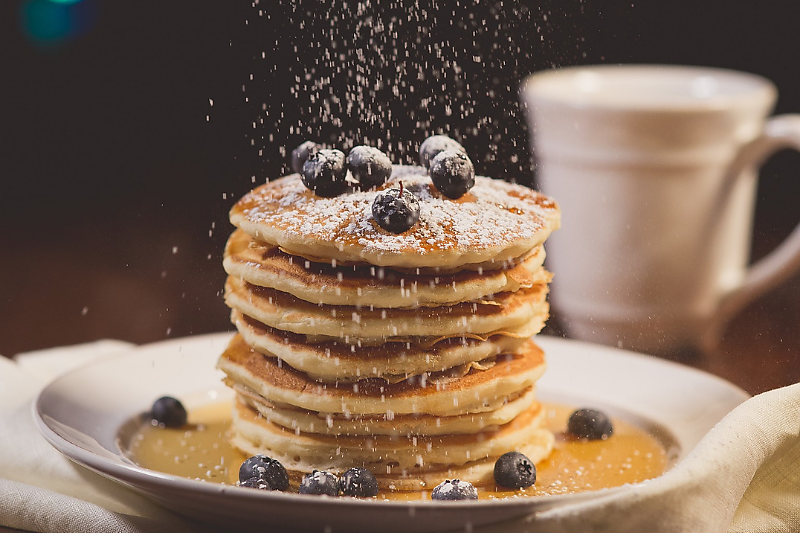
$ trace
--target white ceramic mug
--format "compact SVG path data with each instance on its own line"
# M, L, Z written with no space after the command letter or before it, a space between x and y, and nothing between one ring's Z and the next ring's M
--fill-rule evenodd
M778 93L771 82L753 74L709 68L644 65L568 67L534 74L523 84L522 97L527 106L540 189L560 202L563 226L547 240L548 266L554 273L551 301L570 336L652 353L665 353L685 347L713 348L726 321L754 298L781 283L800 268L800 226L776 250L748 267L758 166L775 151L789 147L800 150L800 114L768 117Z

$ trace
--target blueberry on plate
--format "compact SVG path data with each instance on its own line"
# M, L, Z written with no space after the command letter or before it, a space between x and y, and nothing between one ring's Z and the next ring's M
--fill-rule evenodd
M411 228L418 220L420 216L420 204L416 197L406 189L402 188L402 182L399 189L388 189L376 195L372 205L372 214L379 225L384 229L390 232L399 234Z
M466 154L466 151L460 143L445 135L434 135L426 139L421 145L419 150L420 162L422 166L429 168L433 159L441 152L447 150L453 150Z
M348 153L347 162L350 171L352 175L357 181L357 187L364 191L381 185L391 176L392 170L392 163L388 156L378 149L373 147L365 146L356 146Z
M518 489L532 486L536 480L536 468L532 461L526 456L519 452L513 451L503 454L496 462L494 468L494 478L497 485L501 487Z
M326 471L313 470L313 472L304 476L300 484L299 489L299 494L338 496L339 490L339 485L337 477L333 474Z
M458 199L473 187L475 183L475 173L473 164L467 155L462 152L451 150L443 150L432 160L429 172L434 185L443 195L451 199Z
M344 192L347 188L346 176L347 172L344 153L335 149L321 149L310 154L303 166L301 177L305 186L319 196L326 197L334 197Z
M432 492L432 500L439 500L454 501L457 500L473 500L478 499L477 489L471 483L457 479L445 481L435 487Z
M181 402L175 398L169 396L165 396L156 400L152 406L151 411L151 416L153 424L161 427L174 428L178 428L186 424L187 420L187 412Z
M596 409L582 408L573 412L568 421L567 432L577 438L591 440L605 440L613 434L613 426L608 416L604 413Z
M320 149L319 145L313 141L307 140L292 151L291 164L292 171L296 173L302 173L304 164L310 155Z
M339 479L339 487L341 491L345 496L360 497L372 497L378 495L378 482L374 475L367 469L358 467L354 467L347 470Z
M247 479L256 478L263 480L268 486L270 490L276 490L285 491L289 485L289 480L287 471L281 463L273 459L262 454L257 454L244 461L240 467L239 472L239 482L244 483Z
M273 488L266 480L259 477L251 477L244 480L240 480L237 485L241 487L253 488L261 490L274 490Z

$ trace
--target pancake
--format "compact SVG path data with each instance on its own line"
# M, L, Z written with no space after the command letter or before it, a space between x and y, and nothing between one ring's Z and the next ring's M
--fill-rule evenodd
M545 370L544 354L530 339L516 353L499 355L495 360L495 364L486 370L470 369L465 375L454 377L445 373L418 376L398 383L389 383L379 378L369 378L354 383L330 384L316 381L276 359L264 356L247 345L239 335L235 335L216 365L227 374L229 384L243 385L272 405L285 405L322 413L342 413L347 415L396 414L428 414L436 416L445 416L492 411L503 405L509 396L514 396L533 385Z
M281 359L292 367L306 373L314 380L347 382L369 377L382 377L390 381L430 372L437 372L468 363L480 361L507 352L515 351L533 334L540 328L543 321L532 322L512 334L505 332L492 335L485 339L459 337L444 339L432 344L416 344L409 342L390 342L381 344L360 346L337 341L314 344L307 343L305 336L281 331L267 326L234 310L230 317L246 344L265 355Z
M559 208L553 200L527 188L500 180L476 177L475 186L458 200L447 199L437 192L424 168L395 166L391 178L377 190L398 187L400 182L420 200L421 214L418 222L405 233L394 234L382 229L372 217L371 206L378 191L354 191L332 198L319 197L304 186L298 174L292 174L260 186L244 196L230 211L230 221L257 240L278 246L290 254L332 261L366 263L377 266L412 268L464 268L468 265L485 264L487 268L501 268L504 262L521 256L541 244L560 223Z
M449 266L425 267L404 267L395 265L389 266L378 266L362 261L345 261L317 256L311 253L297 254L290 254L285 249L278 247L284 253L307 260L312 263L323 264L331 264L338 267L359 267L390 268L395 271L406 274L423 275L445 275L472 271L480 273L484 273L499 269L509 269L535 254L538 247L532 249L520 256L502 261L495 261L491 260L483 262Z
M548 291L547 285L541 284L511 293L501 293L491 299L460 303L442 308L396 309L360 308L353 306L327 306L315 305L282 292L249 284L229 275L225 288L225 301L228 306L267 325L281 330L321 337L340 338L353 337L385 341L384 337L401 336L459 336L467 333L484 334L499 330L516 328L534 319L547 317L549 308L545 298Z
M528 338L540 331L549 315L545 313L535 317L531 321L523 323L517 326L495 330L480 334L472 332L461 332L442 335L414 336L410 335L404 336L380 337L354 337L346 336L342 338L313 335L305 335L307 344L320 344L338 342L357 347L374 346L385 344L411 344L423 347L429 347L448 339L467 339L486 340L497 335L509 336L515 338Z
M454 465L459 466L471 461L499 455L516 449L542 427L546 412L537 402L510 422L496 428L468 434L427 436L396 436L374 435L366 439L361 436L334 436L300 432L287 429L260 418L257 425L242 422L241 418L258 414L240 400L235 406L232 425L239 434L269 454L275 452L283 456L298 456L318 464L337 465L337 470L359 465L369 465L372 470L382 470L378 466L392 465L407 470L439 469L443 466Z
M535 404L535 388L531 387L515 397L511 397L495 411L443 417L417 414L399 415L346 416L339 414L325 414L294 408L279 407L268 403L241 386L234 385L233 389L239 394L239 398L257 411L268 421L289 430L335 436L340 435L369 437L375 435L406 436L419 435L433 436L472 433L494 429L509 422Z
M233 427L235 431L230 443L249 455L263 453L281 462L286 467L295 484L306 473L316 469L340 474L353 466L365 467L375 474L381 488L391 490L412 490L429 489L446 479L458 478L479 485L493 484L493 469L496 458L508 451L520 451L536 464L550 454L553 444L553 435L541 427L544 411L540 408L531 409L510 423L490 434L431 437L414 439L376 438L372 440L372 448L364 446L365 440L361 438L328 437L303 435L280 428L260 417L252 408L237 402L233 414Z
M537 284L549 282L550 276L542 267L545 255L542 246L535 247L523 261L505 268L489 271L463 271L452 274L412 274L382 267L366 266L333 266L329 263L316 263L284 253L276 246L257 241L241 230L235 230L226 244L223 265L227 273L251 284L289 293L302 300L316 304L370 306L390 308L445 305L483 298L499 292L511 292Z

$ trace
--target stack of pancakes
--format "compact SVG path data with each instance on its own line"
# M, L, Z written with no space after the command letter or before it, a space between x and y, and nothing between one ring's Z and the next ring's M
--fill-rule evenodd
M546 368L542 351L530 339L542 328L549 312L546 297L550 274L542 267L544 239L559 225L559 209L552 200L527 188L478 176L474 188L456 201L444 197L434 188L424 168L395 166L391 178L376 191L355 191L332 198L317 197L295 174L264 184L244 196L231 210L230 219L236 227L225 248L224 267L229 275L224 294L238 332L218 362L236 393L231 442L247 454L262 453L280 461L295 478L314 469L339 473L357 465L370 469L383 489L408 490L431 488L447 478L459 478L477 484L491 483L494 460L507 451L520 451L537 463L551 452L553 437L542 425L544 413L535 396L535 384ZM401 184L420 200L420 220L405 233L395 234L382 229L372 216L371 205L378 191Z

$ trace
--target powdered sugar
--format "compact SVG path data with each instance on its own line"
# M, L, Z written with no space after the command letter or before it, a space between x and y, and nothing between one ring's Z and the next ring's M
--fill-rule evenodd
M410 254L426 255L442 250L476 250L501 248L518 241L541 242L558 224L558 208L551 200L525 187L483 177L477 177L475 186L459 200L450 200L436 191L423 167L395 166L388 182L378 190L399 186L400 182L419 199L421 210L420 219L412 228L402 234L394 234L381 229L372 216L371 207L377 191L353 191L331 198L319 197L305 187L296 173L263 185L245 196L231 211L252 223L269 226L273 235L275 229L288 238L301 239L307 244L315 241L335 244L340 249L356 247L367 253Z

